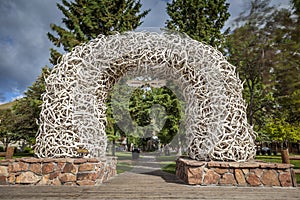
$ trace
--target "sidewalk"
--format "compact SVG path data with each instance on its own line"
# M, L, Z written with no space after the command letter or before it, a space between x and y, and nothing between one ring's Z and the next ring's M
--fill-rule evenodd
M218 199L226 200L227 199L237 199L241 200L245 199L250 200L254 199L259 200L283 200L300 200L300 188L266 188L221 187L203 187L186 185L173 174L166 173L160 170L160 163L156 161L154 156L145 155L137 161L135 167L130 171L118 175L109 181L99 186L94 187L54 186L0 186L0 199L141 199L145 200L150 199Z

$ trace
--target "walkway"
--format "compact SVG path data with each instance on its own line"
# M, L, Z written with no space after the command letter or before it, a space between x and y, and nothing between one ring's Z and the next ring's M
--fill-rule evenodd
M175 175L166 173L160 170L160 163L156 162L154 157L145 155L143 158L139 159L135 166L130 172L126 172L119 175L112 179L108 182L96 187L48 186L0 186L0 199L87 199L146 199L201 199L220 199L224 200L229 199L237 199L241 200L245 199L249 200L253 199L260 200L300 200L300 188L254 188L232 187L209 187L189 186L177 179Z

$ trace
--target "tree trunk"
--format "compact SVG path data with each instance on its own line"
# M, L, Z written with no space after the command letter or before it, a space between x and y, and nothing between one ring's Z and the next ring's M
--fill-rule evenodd
M288 154L288 149L284 149L286 150L282 150L281 153L282 163L290 164L289 153Z
M115 138L112 142L112 156L115 156Z

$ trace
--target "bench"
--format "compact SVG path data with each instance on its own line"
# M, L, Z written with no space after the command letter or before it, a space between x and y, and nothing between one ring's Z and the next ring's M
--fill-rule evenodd
M289 156L289 159L292 160L300 160L300 156Z
M5 159L12 159L14 154L14 147L10 146L9 148L8 146L6 152L0 152L0 157L5 157Z

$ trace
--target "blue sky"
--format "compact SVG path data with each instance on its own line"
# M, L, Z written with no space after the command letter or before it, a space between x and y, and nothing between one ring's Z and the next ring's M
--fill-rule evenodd
M58 9L55 4L61 0L0 0L0 89L0 104L11 101L22 96L26 90L36 79L45 65L51 66L49 62L49 48L54 47L45 34L51 31L50 27L50 23L61 24L61 19L63 16ZM151 11L143 20L144 22L138 30L156 31L165 26L165 23L168 18L166 11L166 3L169 0L140 0L143 5L142 9L151 9ZM251 0L226 0L230 4L229 11L231 15L227 25L241 12L249 7ZM272 0L275 5L280 4L287 7L289 0Z

